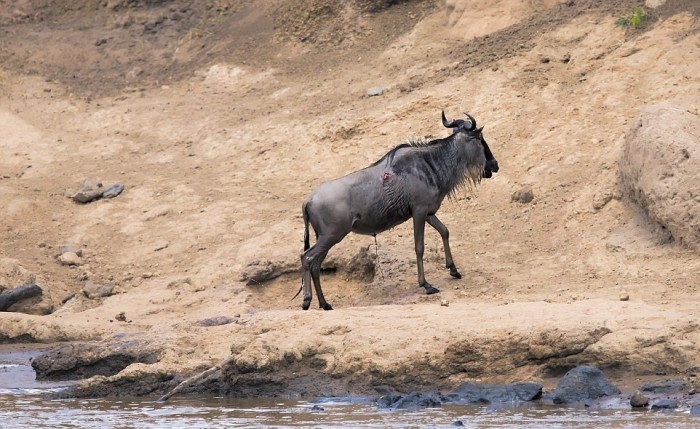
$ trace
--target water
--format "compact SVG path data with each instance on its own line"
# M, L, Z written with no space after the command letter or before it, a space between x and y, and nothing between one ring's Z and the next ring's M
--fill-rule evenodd
M42 383L34 381L34 371L26 364L32 352L0 353L0 429L45 428L153 428L298 428L455 428L454 422L460 421L465 428L647 428L700 428L700 418L690 416L688 412L671 412L651 411L633 412L627 409L600 409L570 408L541 405L522 407L451 405L437 408L408 411L389 411L377 409L368 398L336 398L314 401L284 399L235 399L206 396L190 397L174 397L164 404L156 403L155 398L131 398L47 400L45 394L65 387L66 383Z

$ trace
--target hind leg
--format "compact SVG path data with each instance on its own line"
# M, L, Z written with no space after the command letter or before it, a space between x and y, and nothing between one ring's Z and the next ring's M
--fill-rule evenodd
M302 285L303 297L302 310L308 310L309 307L312 300L311 277L311 273L307 269L303 268L302 279Z
M308 280L305 282L307 289L304 290L304 300L303 309L307 309L310 303L312 295L309 279L313 282L320 308L327 310L332 310L332 306L326 301L321 288L320 275L321 265L331 247L339 241L330 239L321 235L318 239L317 243L302 255L302 264L305 275L302 280Z

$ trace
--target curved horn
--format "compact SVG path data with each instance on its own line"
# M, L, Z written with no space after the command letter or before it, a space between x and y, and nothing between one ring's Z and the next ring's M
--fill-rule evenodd
M471 122L471 126L467 129L470 131L475 130L476 128L476 120L469 114L465 112L465 115L469 118Z
M443 111L442 114L442 121L443 125L447 128L457 128L461 127L464 123L464 121L460 119L457 119L450 122L448 122Z

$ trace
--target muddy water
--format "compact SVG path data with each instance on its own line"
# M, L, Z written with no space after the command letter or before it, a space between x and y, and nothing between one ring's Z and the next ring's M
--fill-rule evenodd
M626 409L602 409L566 408L541 405L524 407L462 406L454 405L414 411L379 411L368 398L336 398L316 401L273 399L233 399L210 397L175 397L165 404L156 403L153 398L135 398L75 400L46 400L45 395L53 390L64 388L66 383L39 383L34 380L34 372L27 363L33 352L0 353L0 428L188 428L217 428L234 427L257 428L441 428L458 427L460 421L467 428L700 428L700 418L690 416L688 412L631 412Z

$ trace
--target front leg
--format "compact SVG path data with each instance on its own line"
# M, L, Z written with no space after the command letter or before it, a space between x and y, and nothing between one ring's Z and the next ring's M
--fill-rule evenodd
M427 294L433 294L439 292L439 290L428 283L425 278L423 261L424 249L424 237L426 217L414 214L413 218L414 234L414 241L415 247L419 286L425 288Z
M442 238L445 255L446 264L445 265L450 271L450 275L455 278L460 279L461 275L458 271L455 265L453 260L449 243L449 231L445 225L434 215L428 216L427 221L433 228L437 230L441 237Z

